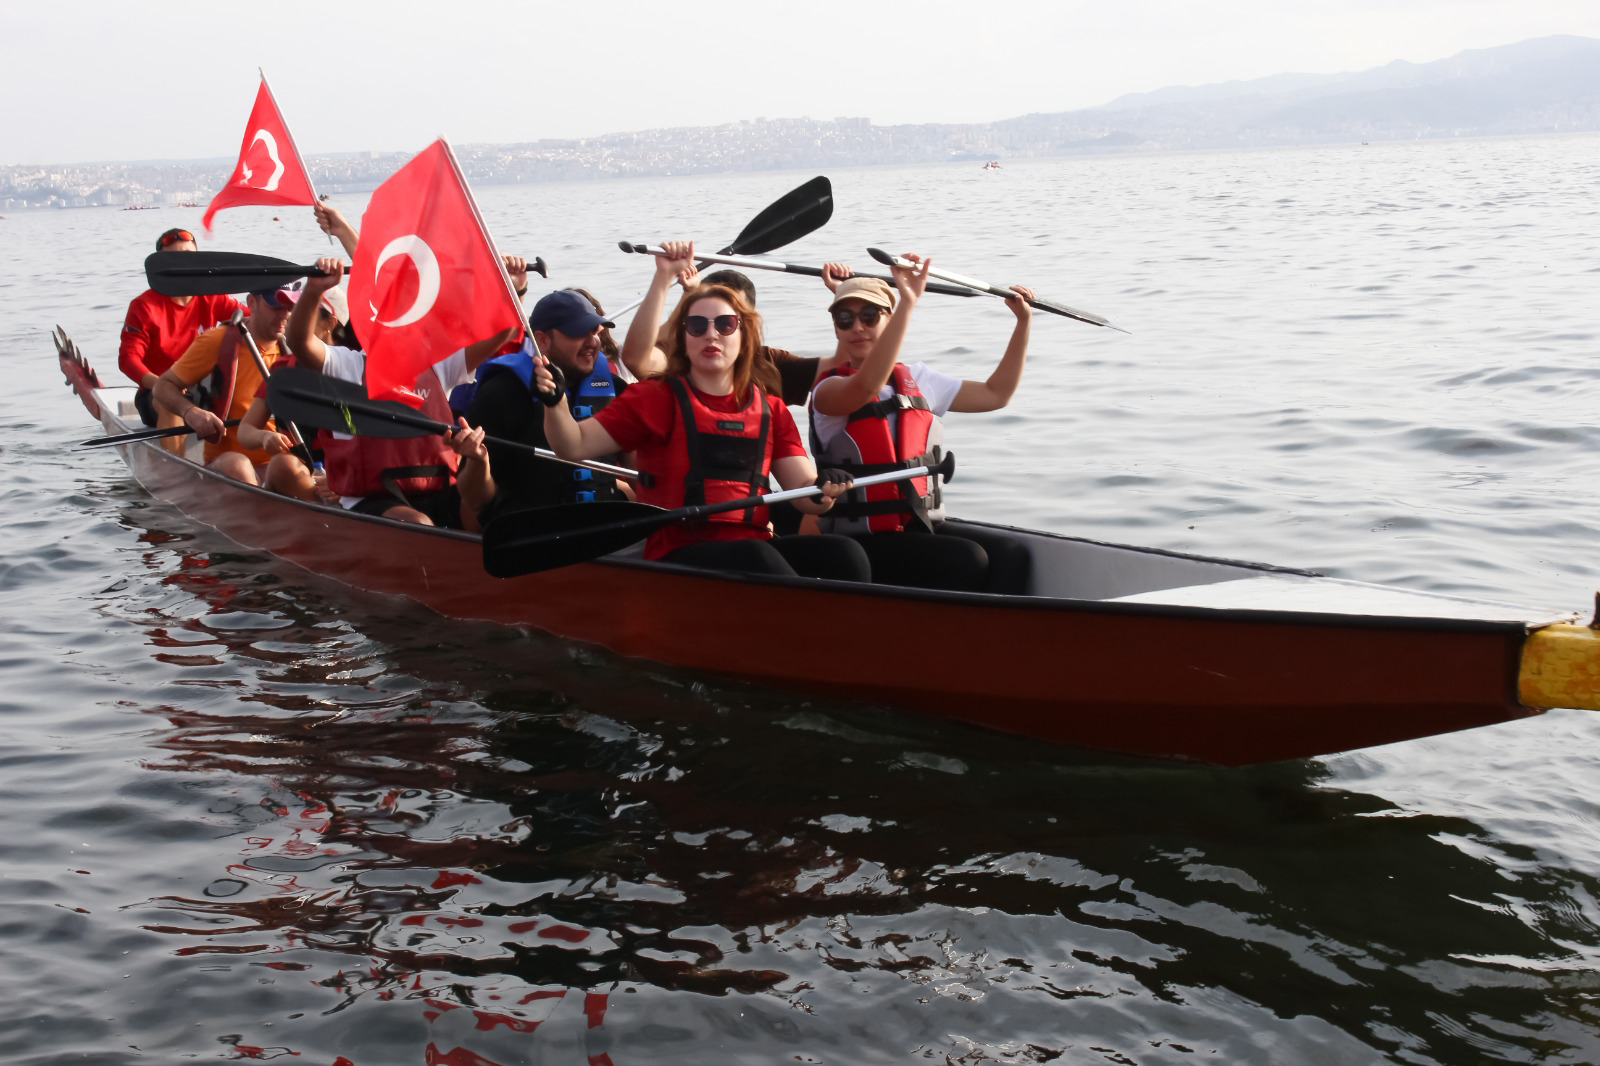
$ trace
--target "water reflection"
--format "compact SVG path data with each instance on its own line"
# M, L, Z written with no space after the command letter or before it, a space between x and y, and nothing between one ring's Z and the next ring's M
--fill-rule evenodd
M883 712L695 681L502 628L457 623L309 579L274 561L156 528L135 511L148 572L181 597L142 610L152 658L180 671L195 700L142 708L165 722L143 758L147 770L196 780L222 836L167 893L135 906L142 923L190 960L229 958L239 993L268 973L288 1024L276 1031L298 1052L338 1050L352 1062L509 1063L584 1054L591 1063L704 1061L708 1045L724 1060L1032 1062L1067 1056L1151 1064L1214 1054L1228 1061L1540 1062L1596 1047L1596 881L1550 868L1465 819L1410 814L1373 795L1333 787L1317 761L1226 771L1083 755ZM272 1046L251 1032L238 1049Z

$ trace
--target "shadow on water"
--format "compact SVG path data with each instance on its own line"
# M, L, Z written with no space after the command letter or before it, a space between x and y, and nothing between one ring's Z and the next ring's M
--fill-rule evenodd
M141 507L122 512L143 543L146 574L166 595L136 601L152 658L180 671L195 698L137 708L164 723L140 757L146 770L192 780L217 838L180 858L168 892L128 907L218 987L217 1011L241 1058L300 1053L352 1063L673 1062L1190 1062L1580 1062L1599 1045L1595 878L1536 865L1466 819L1408 814L1377 796L1335 787L1315 760L1233 771L1101 757L873 709L694 679L512 629L458 622L316 579Z

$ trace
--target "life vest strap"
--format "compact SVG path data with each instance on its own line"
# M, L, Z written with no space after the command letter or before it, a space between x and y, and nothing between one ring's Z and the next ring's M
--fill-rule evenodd
M399 482L407 479L440 477L446 479L447 484L451 473L448 468L442 465L423 465L415 466L385 468L380 476L384 488L401 503L407 506L414 506L399 486Z
M890 415L907 410L932 410L926 399L923 395L910 396L898 393L894 393L886 399L871 401L847 415L847 423L869 418L886 418Z

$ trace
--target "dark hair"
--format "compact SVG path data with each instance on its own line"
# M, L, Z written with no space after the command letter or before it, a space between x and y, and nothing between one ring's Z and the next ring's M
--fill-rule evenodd
M719 285L734 289L742 294L752 309L756 306L756 290L750 278L737 270L723 269L710 273L700 280L704 285Z
M684 325L692 304L707 298L720 298L731 304L740 320L740 346L733 370L734 395L742 401L750 385L757 384L770 394L778 394L781 388L775 367L769 359L762 358L761 319L739 290L722 285L701 283L685 293L666 323L672 335L666 349L667 361L665 375L688 378L691 365L685 341Z
M156 250L161 252L173 244L185 241L198 244L191 232L182 228L173 228L161 233L156 243Z

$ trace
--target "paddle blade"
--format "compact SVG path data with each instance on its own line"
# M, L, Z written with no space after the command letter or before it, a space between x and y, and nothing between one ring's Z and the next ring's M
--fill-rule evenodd
M830 220L833 210L831 183L826 176L818 176L786 194L758 214L740 233L729 246L718 253L744 255L761 254L784 246L818 229Z
M273 370L268 380L267 404L275 418L303 426L367 437L397 439L416 437L436 431L439 424L420 417L410 408L400 403L369 400L363 386L297 367L280 367Z
M275 258L244 253L201 251L157 251L145 259L146 280L154 291L171 296L188 296L248 292L284 287L317 271L314 266L300 266Z
M651 505L624 501L604 501L527 509L494 517L482 534L483 569L493 577L504 578L545 571L595 559L631 545L681 516Z

